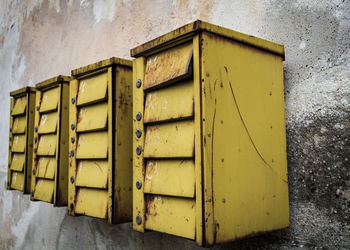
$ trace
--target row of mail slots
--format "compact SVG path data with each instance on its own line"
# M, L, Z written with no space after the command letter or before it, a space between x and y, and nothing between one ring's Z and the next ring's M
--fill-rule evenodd
M198 245L210 245L234 240L250 235L284 228L289 225L288 190L284 109L283 72L284 48L280 45L200 21L196 21L131 50L132 61L115 57L73 70L71 76L57 76L36 85L11 92L8 180L7 188L29 193L31 201L42 201L51 203L55 206L68 206L68 213L73 216L82 215L104 219L111 223L133 222L133 228L138 231L154 230L195 240Z

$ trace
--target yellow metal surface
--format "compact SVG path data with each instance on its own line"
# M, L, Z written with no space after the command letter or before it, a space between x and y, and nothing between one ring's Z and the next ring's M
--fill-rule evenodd
M107 73L102 73L104 74L99 74L91 77L80 80L79 85L77 101L77 105L80 105L92 103L103 100L107 99L107 85L108 81L107 77Z
M12 110L11 115L21 115L25 113L27 104L27 96L22 96L24 97L15 98L14 105L13 109Z
M155 157L163 158L166 157L194 157L194 124L191 120L189 121L185 121L147 126L145 140L144 157L152 158Z
M202 88L203 118L204 162L204 181L205 189L204 198L205 202L206 240L208 244L233 240L254 233L264 232L287 227L289 224L287 172L283 90L283 71L282 58L229 40L204 33L203 38L202 68L204 84Z
M26 136L24 135L16 135L13 137L12 148L12 152L21 152L21 153L25 152L26 140Z
M48 113L45 113L41 115L38 132L39 134L54 133L56 132L57 126L58 115L57 112L52 112Z
M176 196L186 197L193 198L195 194L195 177L194 160L148 160L146 166L145 181L144 192L163 195Z
M40 106L40 112L46 112L54 110L58 109L57 108L59 97L59 88L56 87L56 88L51 89L43 92Z
M31 196L31 200L38 200L53 203L54 206L66 206L68 197L68 150L69 142L68 133L69 111L68 107L69 99L69 84L70 77L62 76L57 76L37 84L36 87L38 89L35 106L40 108L35 113L35 123L34 138L35 158L33 161L33 167L34 169L32 178L31 187L34 192Z
M51 203L53 202L54 186L54 182L53 180L39 179L38 181L37 179L36 185L34 191L34 199L43 201Z
M191 117L194 115L194 104L193 81L188 79L187 81L175 84L171 86L150 92L146 93L145 100L144 123L173 120L176 119L181 119Z
M84 188L79 188L77 192L75 213L81 214L104 219L107 218L107 208L108 192L105 190L94 189Z
M12 132L14 134L21 134L25 133L26 128L26 124L27 120L26 121L26 116L16 116L14 119L13 123Z
M149 195L146 197L147 207L145 228L175 235L187 238L194 239L195 237L195 203L193 199Z
M106 189L107 188L108 176L108 162L104 160L80 160L78 164L76 179L76 186L89 187L98 188L102 188Z
M54 179L55 173L57 166L57 162L55 157L40 157L37 164L36 177L50 179Z
M144 56L155 51L163 48L169 46L170 43L179 42L192 37L197 33L205 31L216 34L216 35L228 38L229 39L258 48L265 50L271 53L276 54L284 58L284 46L280 44L275 43L259 38L249 35L245 34L199 20L190 23L159 37L152 40L135 48L130 51L131 56L135 57Z
M134 135L134 184L138 180L142 180L142 188L133 190L134 229L143 232L144 228L195 239L198 245L210 245L231 241L253 234L257 234L287 227L289 223L288 190L284 112L283 70L284 50L283 45L276 44L203 22L197 21L131 50L131 54L139 57L134 60L134 82L140 78L143 88L134 88L134 118L139 111L143 118L139 121L134 119L134 134L138 130L142 131L140 139ZM174 51L179 51L189 43L193 65L187 70L193 73L193 78L188 81L193 83L186 92L181 86L184 82L176 78L168 77L171 66L164 67L161 65L181 65L180 55L177 64L171 62ZM185 236L178 233L189 229L187 222L178 226L180 219L170 219L179 211L183 212L186 207L184 200L190 201L193 205L193 236ZM191 168L180 168L179 163L183 161L192 162ZM163 199L171 199L171 206ZM140 223L136 223L137 214ZM183 195L190 198L179 198Z
M133 183L140 181L142 184L144 180L145 168L144 164L145 162L143 156L144 150L140 150L142 151L138 155L136 151L138 147L143 149L144 145L144 133L145 133L143 121L144 113L144 93L141 87L138 88L133 84L133 151ZM144 226L146 209L143 188L137 189L133 188L133 196L132 194L133 202L133 229L141 232L145 232ZM133 61L133 83L137 83L135 82L139 79L142 83L144 79L144 74L145 66L146 62L144 57L140 57ZM140 138L135 135L138 130L142 132ZM136 218L141 218L140 223L137 223ZM140 114L140 118L138 121L135 117Z
M13 171L12 174L11 184L11 188L14 189L21 191L24 191L24 173Z
M80 134L78 139L77 152L76 158L79 159L103 159L107 158L108 154L108 136L107 132L96 132L92 133L88 133Z
M25 161L25 154L19 153L14 153L12 154L13 156L11 162L10 169L15 171L22 172L23 170L24 165Z
M192 73L191 69L192 53L192 43L187 43L172 49L170 49L148 57L146 63L145 75L144 82L144 90L148 89L162 86L189 77Z
M37 150L37 155L46 156L54 156L56 153L56 148L57 138L56 134L50 134L46 135L41 135L39 138L39 142Z
M83 107L79 108L78 120L77 125L77 130L78 132L89 131L105 129L107 128L108 113L107 110L107 103L99 103L99 104L88 106Z
M35 89L30 87L26 87L21 89L13 91L9 94L12 96L10 110L11 108L10 123L9 143L8 164L8 174L7 189L16 189L22 191L26 194L30 192L30 187L32 168L33 140L34 121Z
M69 194L68 211L70 215L84 215L106 219L111 223L119 223L131 221L131 208L132 170L131 166L132 152L132 131L131 127L132 119L131 109L132 105L131 80L132 76L131 61L116 58L112 58L71 71L78 78L70 82L70 98L78 101L69 104L70 114L69 124L76 124L76 129L69 129L70 137L75 139L69 143L71 155L70 159L69 176L73 181L68 184Z

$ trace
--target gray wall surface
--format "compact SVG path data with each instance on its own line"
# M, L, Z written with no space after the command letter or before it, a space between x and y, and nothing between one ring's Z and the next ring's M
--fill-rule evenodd
M276 42L284 44L286 52L285 71L285 90L291 223L290 228L280 231L224 245L215 246L214 249L279 248L285 249L325 247L350 249L350 67L350 0L224 0L220 1L182 0L113 0L0 0L0 108L0 139L2 143L0 150L0 249L191 249L196 247L194 242L180 238L153 232L143 234L133 231L130 223L121 225L109 225L105 221L84 217L68 217L66 208L56 208L41 202L30 202L28 197L14 191L6 191L9 120L9 91L33 84L59 74L70 74L70 70L78 67L114 56L129 58L129 49L194 20L199 19Z

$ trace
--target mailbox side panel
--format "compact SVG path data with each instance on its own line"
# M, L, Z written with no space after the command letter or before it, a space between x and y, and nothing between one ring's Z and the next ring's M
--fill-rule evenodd
M31 192L31 184L33 157L33 146L34 130L35 110L36 92L30 92L26 95L28 95L28 102L27 123L27 143L26 156L27 160L26 161L25 174L26 178L25 187L25 193L28 194Z
M289 226L289 214L285 124L283 78L283 61L282 57L218 36L203 31L201 62L202 70L202 113L203 145L204 197L205 201L204 205L205 237L208 245L230 241L254 234L280 229Z
M114 213L113 223L117 223L128 222L132 220L132 125L132 68L120 66L116 66L115 76L116 85L115 90L116 95L114 104L115 108L115 160L114 183L113 189L114 193Z
M61 108L59 120L59 146L59 164L57 168L56 187L56 201L55 206L67 206L68 200L68 175L69 153L69 83L62 83L61 102Z
M10 170L12 157L11 149L13 140L12 131L13 122L13 118L11 114L11 113L13 109L14 103L14 99L15 98L11 97L10 104L10 115L9 132L9 139L8 164L8 174L7 185L7 189L10 190L11 188L11 175L12 177L11 168Z

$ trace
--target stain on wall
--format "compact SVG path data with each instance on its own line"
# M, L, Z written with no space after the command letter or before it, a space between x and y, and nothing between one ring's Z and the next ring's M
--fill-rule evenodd
M195 0L153 0L76 0L1 0L0 5L0 104L2 108L0 115L0 138L3 144L0 148L0 244L5 249L156 249L173 248L192 249L197 247L193 241L154 232L143 234L133 231L129 223L112 226L101 220L83 217L69 217L65 208L54 208L49 204L29 201L29 197L16 192L6 191L9 109L9 91L44 80L58 74L70 74L71 69L114 56L129 58L129 49L196 19L201 19L242 32L284 44L286 51L286 60L284 64L290 200L291 214L291 225L288 229L232 243L213 247L216 249L238 248L289 249L303 246L308 247L350 248L350 140L350 2L341 0L278 1L272 0L205 1Z

